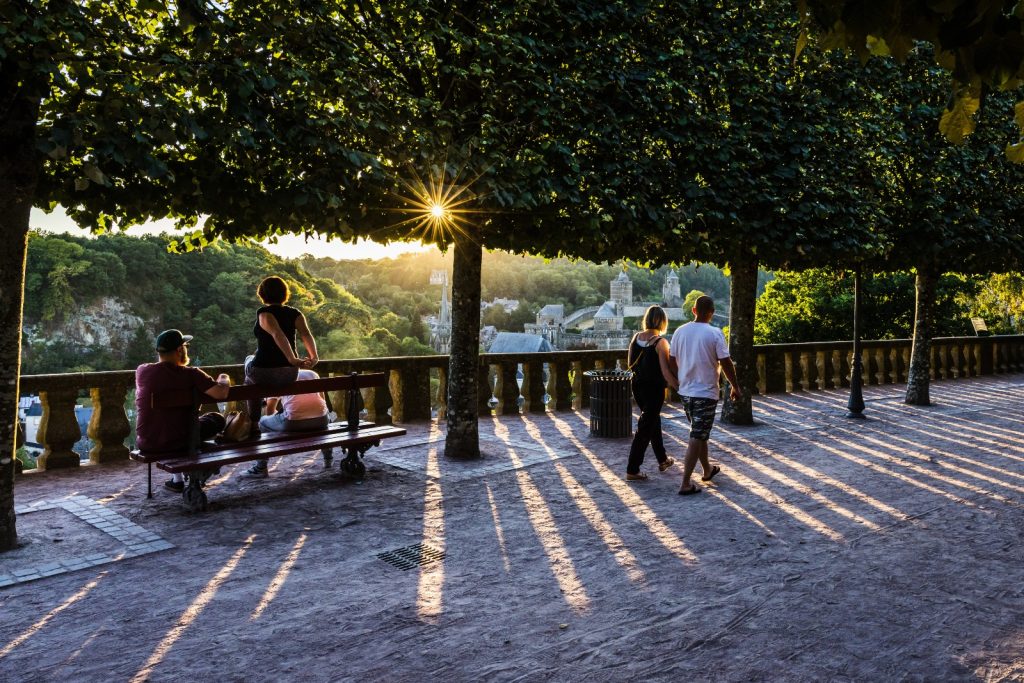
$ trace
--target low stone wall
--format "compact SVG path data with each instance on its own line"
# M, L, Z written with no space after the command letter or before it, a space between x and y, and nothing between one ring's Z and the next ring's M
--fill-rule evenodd
M86 434L95 443L88 456L91 463L125 461L132 428L126 405L134 390L134 371L22 376L20 387L22 395L39 394L44 410L37 439L45 448L37 462L40 469L78 467L81 459L71 448L82 436L74 412L75 401L88 396L95 408ZM531 413L585 409L589 406L589 383L585 370L624 368L626 351L622 350L574 351L522 354L482 354L479 369L479 409L481 415ZM432 356L320 361L316 369L323 377L364 371L388 373L388 387L363 392L368 419L379 424L404 423L445 417L448 356ZM764 393L791 392L849 386L852 341L762 345L756 347L759 392ZM941 379L954 379L1024 370L1024 336L938 338L931 342L931 377ZM862 341L864 385L905 383L911 348L910 340ZM242 365L204 367L211 375L227 372L236 384L243 382ZM331 396L336 412L344 414L344 395Z

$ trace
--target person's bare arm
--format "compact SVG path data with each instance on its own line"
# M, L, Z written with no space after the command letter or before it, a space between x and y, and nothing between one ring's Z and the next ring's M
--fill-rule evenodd
M259 314L259 321L260 327L272 337L284 355L289 364L295 366L301 366L303 361L296 356L289 342L277 321L272 314L264 312Z
M718 359L722 369L725 374L730 384L730 396L731 400L736 401L742 397L742 391L739 386L734 364L731 358Z
M675 363L669 354L669 343L665 340L661 340L665 343L659 343L656 348L658 354L661 371L666 381L671 388L678 389L678 377L674 367Z
M211 387L204 392L209 397L219 401L227 399L230 387L230 379L227 374L223 373L217 377L217 384Z
M311 368L317 364L318 360L318 354L315 340L309 328L304 315L300 313L296 321L296 329L299 334L307 353L306 361L304 367Z

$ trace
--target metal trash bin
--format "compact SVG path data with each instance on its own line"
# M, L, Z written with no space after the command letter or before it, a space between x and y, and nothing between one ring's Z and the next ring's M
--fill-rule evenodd
M590 379L590 409L591 413L590 434L599 437L620 438L631 436L633 423L632 412L631 379L633 375L632 371L612 370L590 370L583 374Z

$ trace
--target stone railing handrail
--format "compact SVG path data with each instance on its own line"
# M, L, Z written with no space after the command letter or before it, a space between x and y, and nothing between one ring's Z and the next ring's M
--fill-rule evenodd
M94 463L126 460L132 427L124 405L134 387L134 370L109 372L29 375L20 378L20 390L23 395L39 394L44 409L36 439L45 447L37 462L40 470L79 466L80 458L71 448L82 437L75 415L75 401L88 393L94 410L86 433L94 443L88 458ZM481 355L478 378L480 414L516 414L588 408L591 388L585 370L625 368L626 349ZM323 376L372 371L388 373L388 386L364 392L364 403L370 420L380 424L400 423L441 418L445 415L448 356L392 357L321 361L315 369ZM759 393L788 392L849 386L852 341L829 341L755 346ZM1024 335L940 338L931 340L930 371L932 378L951 379L1024 370ZM870 340L862 342L863 383L867 385L905 382L911 349L911 340ZM224 371L237 383L243 382L242 365L204 367L212 376ZM334 410L344 415L344 395L333 395Z

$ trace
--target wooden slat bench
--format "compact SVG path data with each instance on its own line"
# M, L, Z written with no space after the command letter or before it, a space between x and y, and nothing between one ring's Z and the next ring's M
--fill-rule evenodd
M353 374L344 376L298 381L283 386L245 385L231 387L226 401L239 401L300 394L339 391L348 391L348 410L345 422L329 424L325 430L294 432L265 432L240 442L217 443L212 441L199 442L197 417L193 427L192 445L185 451L156 453L135 451L130 452L131 459L147 464L148 497L152 497L152 464L167 472L184 474L187 481L183 496L186 506L193 511L206 509L207 497L203 489L205 474L222 466L327 448L341 447L348 455L338 464L341 471L351 476L360 477L366 472L361 456L383 439L405 435L405 429L388 425L376 425L358 419L362 403L360 389L386 386L386 375L382 373ZM198 418L199 405L217 403L207 396L188 391L167 391L153 395L153 408L192 406Z

